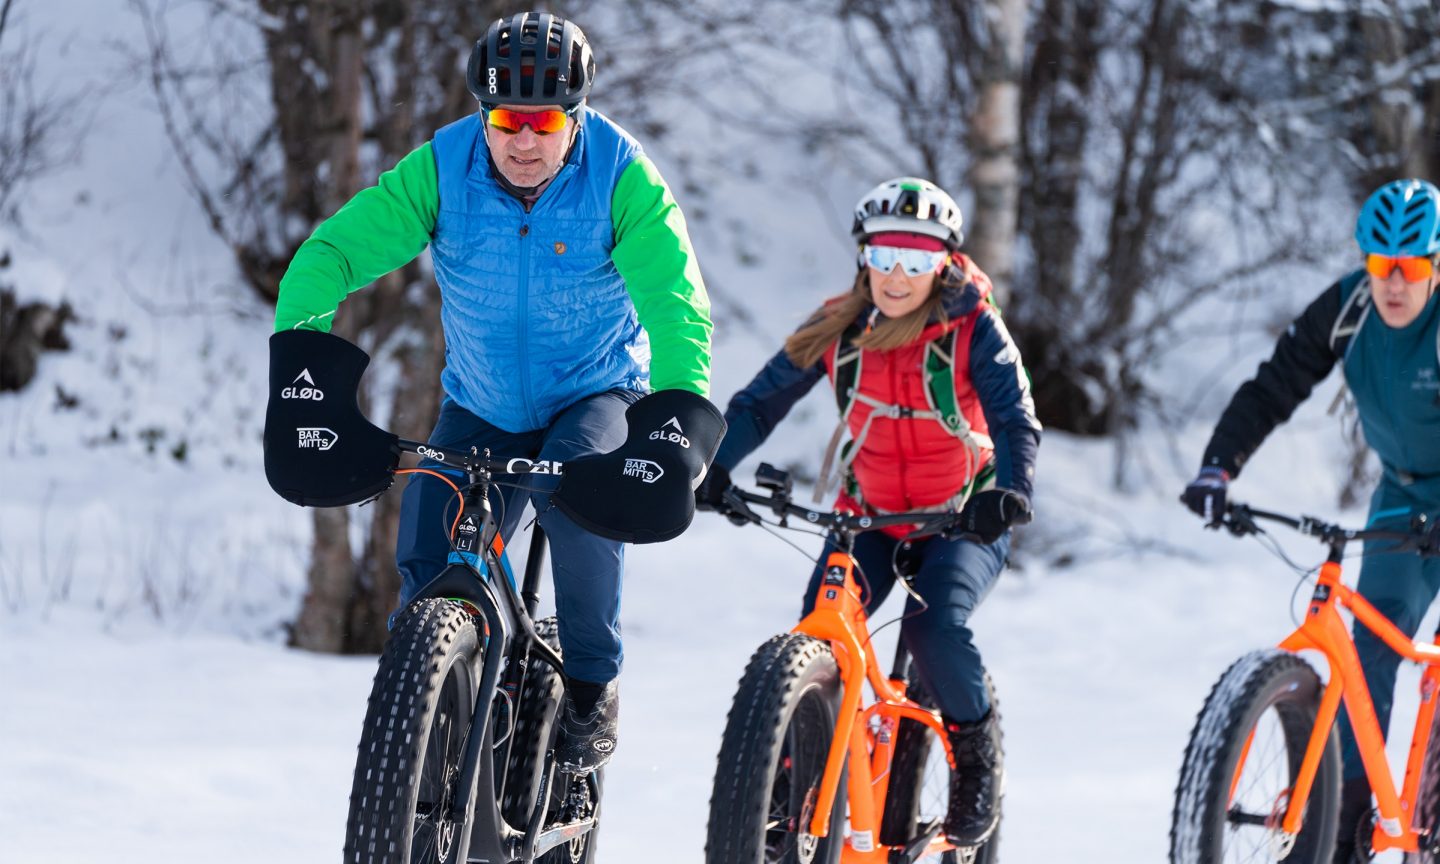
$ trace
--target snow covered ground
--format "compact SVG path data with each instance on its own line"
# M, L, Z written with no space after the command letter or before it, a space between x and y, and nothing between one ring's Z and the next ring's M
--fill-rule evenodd
M223 584L184 601L161 588L161 608L182 610L158 622L141 595L119 603L132 578L118 571L103 582L108 593L84 594L92 573L78 575L70 599L30 599L0 627L0 861L181 861L200 851L212 862L329 860L340 851L354 750L374 666L373 658L329 658L283 649L258 611L295 602L284 590L268 608L257 598L296 586L300 556L271 549L249 569L251 585ZM1090 523L1087 562L1062 569L1032 558L1024 570L1009 570L975 618L978 639L1003 700L1009 772L1003 851L1006 861L1153 862L1164 858L1172 788L1190 724L1213 681L1240 652L1278 640L1289 628L1293 575L1255 543L1209 534L1172 502L1173 488L1128 496L1075 494L1104 447L1054 436L1046 442L1041 514L1054 523L1080 525L1077 510L1109 514ZM602 861L612 862L700 861L714 758L735 682L754 646L793 623L809 563L779 540L702 513L692 531L671 544L633 549L626 583L622 745L609 775ZM1331 512L1304 473L1304 447L1278 448L1241 483L1258 503ZM225 523L204 483L189 483L167 505L136 498L128 530L143 536L170 521ZM230 512L272 513L278 527L289 506L232 483ZM1131 538L1163 540L1175 547L1166 554L1126 551ZM1304 540L1282 538L1295 558L1314 563L1322 556ZM1401 680L1401 706L1414 704L1414 673ZM53 495L67 501L86 481L79 477ZM16 511L2 511L7 541ZM897 598L875 621L894 617ZM887 655L894 627L880 637Z
M0 862L315 862L340 855L353 759L375 659L321 657L280 647L303 588L310 520L266 488L258 461L268 312L234 287L227 259L186 197L143 92L120 85L108 91L77 162L36 190L25 236L0 237L18 263L0 274L27 298L68 298L80 311L73 352L45 355L39 381L24 393L0 395ZM1009 777L1001 853L1006 862L1093 861L1148 864L1164 859L1172 791L1189 728L1213 681L1241 652L1277 641L1290 629L1294 574L1255 543L1207 533L1174 502L1229 391L1266 351L1265 337L1239 329L1218 354L1211 348L1172 359L1174 380L1202 402L1187 429L1145 428L1130 445L1144 467L1126 492L1110 491L1112 444L1048 435L1042 445L1035 526L1025 532L1020 569L1008 571L973 621L1003 702ZM689 533L668 545L632 549L623 612L627 652L620 751L608 776L601 859L608 864L699 862L715 755L734 686L753 648L794 622L810 562L779 540L702 513ZM727 232L742 222L761 266L708 258L716 283L762 308L760 321L719 334L715 391L721 401L748 379L789 327L845 276L834 212L815 220L813 200L769 200L761 212L736 204L763 194L759 181L739 180L713 220L694 226L700 250L727 248ZM1324 416L1333 381L1261 453L1234 493L1259 505L1336 517L1338 423ZM95 74L104 39L133 32L133 20L83 4L56 4L38 21L56 51L44 55L57 85L78 86ZM830 425L826 396L815 393L760 456L815 465ZM1319 290L1332 273L1312 274L1252 308L1257 319ZM1281 536L1298 561L1319 562L1320 547ZM1397 717L1414 703L1415 674L1404 671ZM1207 403L1195 381L1218 373ZM879 637L886 656L896 627ZM876 621L896 615L897 597ZM60 389L79 404L61 408Z

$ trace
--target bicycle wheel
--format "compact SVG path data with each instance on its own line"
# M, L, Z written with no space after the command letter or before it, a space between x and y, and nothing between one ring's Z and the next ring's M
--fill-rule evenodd
M1191 734L1177 788L1172 820L1170 861L1174 864L1198 864L1284 861L1288 864L1330 864L1337 831L1340 769L1338 735L1332 727L1304 813L1300 833L1291 838L1279 829L1316 717L1322 687L1314 670L1300 658L1273 648L1250 653L1231 666L1212 690Z
M1440 712L1432 721L1431 733L1422 765L1417 796L1413 826L1417 832L1427 832L1421 838L1419 852L1405 853L1404 864L1440 864Z
M943 823L948 807L950 771L944 748L930 727L912 720L901 720L896 733L895 746L880 833L882 845L902 846L916 836L919 827L937 820ZM999 825L986 842L971 850L946 852L942 855L922 858L920 862L936 862L940 864L994 864L998 861ZM910 688L910 697L924 706L933 707L933 700L917 679ZM990 704L998 719L1002 719L992 679L987 673L984 678ZM1003 821L1003 796L1000 815Z
M512 826L523 828L530 814L545 766L544 757L550 742L550 727L544 723L548 708L562 698L563 692L560 677L549 664L532 656L528 664L520 694L514 707L515 725L508 749L496 752L508 752L507 763L504 767L505 784L501 797L501 812ZM558 630L555 617L535 621L536 632L559 653Z
M479 676L480 642L474 619L456 603L432 598L405 610L397 622L381 656L370 697L356 763L345 845L345 860L351 864L452 864L465 861L474 806L468 808L463 824L448 817L451 805L462 791L457 788L466 739L471 725Z
M804 635L785 634L772 638L754 653L739 684L722 740L711 801L706 850L706 864L833 864L839 860L843 845L845 790L843 773L826 838L807 833L835 727L840 689L837 667L827 644Z
M504 791L501 800L502 813L512 826L523 830L531 813L544 771L552 770L545 760L554 738L551 707L564 696L560 676L549 664L531 657L515 710L514 740L510 744ZM593 778L573 777L556 772L552 776L548 806L541 828L598 816L603 772L597 772ZM540 856L536 864L588 864L596 858L598 823L595 828ZM550 617L535 622L537 633L559 654L560 648L556 618Z

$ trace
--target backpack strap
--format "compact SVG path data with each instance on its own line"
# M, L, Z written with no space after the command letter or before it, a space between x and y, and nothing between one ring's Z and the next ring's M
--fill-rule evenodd
M1327 415L1333 416L1346 401L1349 393L1343 374L1344 364L1354 343L1356 334L1368 319L1373 308L1373 298L1362 277L1353 287L1343 303L1329 336L1329 345L1333 353L1340 361L1342 371L1340 388L1327 410ZM1440 339L1437 339L1437 358L1440 358Z
M1342 362L1346 360L1355 335L1368 318L1373 308L1372 296L1362 283L1357 283L1343 304L1330 333L1329 344L1332 351Z
M820 503L831 483L831 473L836 453L848 424L848 419L857 400L863 352L854 342L864 330L858 323L846 329L837 340L832 351L833 387L839 411L840 419L827 445L814 493L814 503Z

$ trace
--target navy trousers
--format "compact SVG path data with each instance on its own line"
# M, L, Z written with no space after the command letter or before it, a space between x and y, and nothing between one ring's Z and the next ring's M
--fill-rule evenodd
M913 667L922 685L934 696L943 715L953 721L972 722L983 718L990 706L984 683L984 667L967 620L991 589L1005 564L1010 543L1009 532L991 545L935 536L907 543L878 532L868 532L856 538L854 556L870 592L865 604L870 615L881 605L895 584L897 559L911 559L916 568L911 587L925 600L925 607L909 596L904 608L900 637L913 659ZM809 614L821 584L826 558L836 548L832 541L827 543L808 586L802 614Z
M1420 557L1413 552L1379 553L1367 543L1356 590L1409 637L1414 638L1426 612L1440 590L1440 559ZM1353 626L1353 637L1382 733L1388 733L1398 668L1401 658L1357 620ZM1387 478L1381 481L1371 499L1370 520L1377 525L1392 523L1404 524L1410 514L1424 512L1435 517L1437 505L1426 488L1407 488ZM1346 780L1365 777L1364 769L1347 712L1342 705L1340 716L1343 775ZM1385 544L1374 544L1382 551Z
M504 539L513 536L529 499L549 540L560 638L566 674L581 681L603 683L618 677L623 657L619 613L625 545L586 532L549 502L557 478L538 475L499 479L527 487L493 486L490 498ZM566 461L581 456L610 451L623 444L628 432L623 413L644 394L627 390L611 390L587 398L562 411L547 428L519 433L507 432L474 415L447 398L428 443L452 450L489 449L495 459L520 458ZM397 563L402 579L400 602L402 608L446 567L450 551L448 533L459 503L448 485L433 476L412 474L403 495L397 543ZM428 459L421 466L458 476L455 471Z

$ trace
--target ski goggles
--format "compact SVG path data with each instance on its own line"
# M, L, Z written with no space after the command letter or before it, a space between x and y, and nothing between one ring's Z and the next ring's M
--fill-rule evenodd
M508 134L518 134L526 124L538 135L547 135L562 131L570 114L564 110L554 109L532 112L521 112L497 107L491 108L482 106L486 122L491 127Z
M913 276L939 272L949 257L948 252L879 245L864 245L863 250L863 258L868 266L885 273L891 273L897 264L902 267L906 275Z
M1388 278L1398 267L1403 277L1406 282L1419 282L1430 278L1434 273L1434 260L1430 257L1392 257L1369 253L1366 260L1366 270L1372 275L1380 279Z

